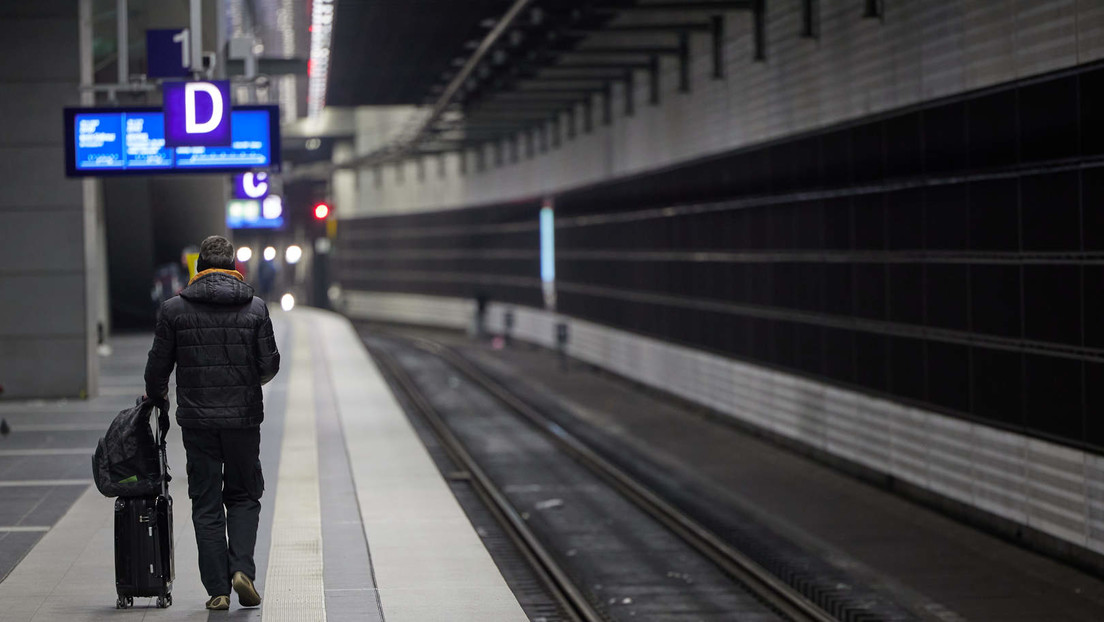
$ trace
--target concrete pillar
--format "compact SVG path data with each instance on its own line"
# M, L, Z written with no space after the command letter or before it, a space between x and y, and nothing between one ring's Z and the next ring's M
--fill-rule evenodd
M78 30L78 3L72 0L36 0L36 2L0 2L0 107L0 176L0 381L6 398L47 397L76 397L94 392L96 372L95 343L96 296L95 261L95 212L86 214L85 201L96 192L85 193L80 181L65 179L62 107L79 104L80 59Z

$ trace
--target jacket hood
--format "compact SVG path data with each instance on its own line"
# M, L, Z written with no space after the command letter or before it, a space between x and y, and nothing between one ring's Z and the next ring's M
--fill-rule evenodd
M252 300L255 292L250 285L246 284L240 274L235 271L216 270L212 269L197 274L191 281L189 285L180 292L180 296L191 301L216 304L237 305L244 304Z

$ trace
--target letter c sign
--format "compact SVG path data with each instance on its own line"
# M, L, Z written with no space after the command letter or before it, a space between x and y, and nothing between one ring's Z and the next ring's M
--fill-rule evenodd
M227 146L231 144L230 94L229 81L211 81L207 82L167 82L163 84L165 128L166 147L195 146Z

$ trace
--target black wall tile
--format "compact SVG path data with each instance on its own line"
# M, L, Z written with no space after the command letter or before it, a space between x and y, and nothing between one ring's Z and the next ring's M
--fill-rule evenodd
M840 382L849 384L855 382L855 340L854 333L850 330L831 328L823 328L824 352L824 372L825 376Z
M796 237L795 244L796 248L806 250L818 250L825 247L825 231L823 203L818 200L801 202L796 205L795 220Z
M889 320L893 322L920 325L924 323L924 266L918 263L898 263L887 265L887 285L889 292Z
M890 377L890 388L893 394L906 398L918 401L926 400L926 358L924 342L918 339L896 337L891 339L890 348L890 358L891 362Z
M891 178L903 178L917 176L923 174L923 144L922 115L918 111L887 119L884 123L884 130L886 166L886 177Z
M923 119L925 150L925 173L930 174L942 174L960 172L968 167L968 156L966 132L966 105L963 101L948 104L924 110Z
M888 193L885 200L887 220L888 242L888 249L896 251L914 251L924 248L924 190L920 188L912 188Z
M1081 171L1081 201L1082 235L1084 250L1089 251L1104 251L1104 168L1089 168Z
M929 326L966 332L969 328L969 267L963 264L933 263L925 266L925 291L926 321Z
M1083 436L1084 415L1082 405L1082 363L1076 360L1031 354L1026 354L1025 358L1026 366L1026 410L1025 417L1027 427L1033 431L1073 440L1081 440Z
M859 195L852 198L853 211L854 245L855 250L884 250L886 246L886 221L885 194L881 193Z
M863 332L855 332L856 383L868 389L879 392L886 392L889 388L889 342L891 338L881 335Z
M822 181L821 185L827 187L836 187L847 186L853 182L851 133L847 130L839 130L819 136Z
M1008 179L1002 178L971 183L969 187L970 239L970 249L982 251L1009 252L1018 251L1020 246L1019 233L1018 180L1014 178Z
M855 182L861 184L879 182L885 178L885 156L883 132L883 125L876 123L872 124L863 124L852 128L853 178Z
M823 329L818 326L806 324L795 324L795 362L797 369L807 374L818 375L822 373L824 368L824 342Z
M1085 426L1086 430L1085 441L1096 447L1104 447L1104 397L1104 362L1096 361L1088 361L1083 363L1085 395Z
M1082 294L1084 307L1084 332L1085 346L1093 348L1104 349L1104 266L1098 265L1085 265L1083 269ZM1104 411L1100 412L1104 417Z
M825 313L837 315L849 315L852 311L854 303L853 282L853 271L851 265L843 263L825 263L822 268L823 294L823 309Z
M1021 338L1021 284L1020 267L1015 265L990 264L970 266L971 314L971 324L973 331L1013 338Z
M937 406L961 413L969 412L970 402L969 348L963 345L933 341L927 341L926 348L927 400Z
M835 250L849 250L854 248L852 219L851 200L845 197L824 200L823 218L824 226L824 243L826 249Z
M1023 251L1077 252L1081 250L1081 223L1079 193L1079 174L1075 170L1055 173L1024 176L1020 183L1021 193L1022 245Z
M1098 68L1091 71L1084 72L1079 75L1079 111L1081 123L1081 140L1082 154L1088 156L1104 154L1104 68Z
M1022 354L1013 352L976 347L971 351L971 385L973 409L976 414L982 417L1011 426L1020 426L1023 421L1023 409Z
M1076 75L1027 85L1019 89L1020 157L1021 162L1031 162L1074 157L1079 153L1079 124L1077 82Z
M1025 337L1032 340L1075 345L1081 345L1081 267L1076 265L1027 265L1023 267L1025 326Z
M882 320L886 318L886 272L884 264L857 263L852 266L852 285L855 295L854 315L867 319Z
M927 250L946 251L964 250L969 248L970 218L968 184L953 184L924 187L924 245Z
M1015 90L1005 90L968 101L968 121L970 166L975 169L985 169L1012 165L1017 162L1018 133L1017 116L1017 99Z

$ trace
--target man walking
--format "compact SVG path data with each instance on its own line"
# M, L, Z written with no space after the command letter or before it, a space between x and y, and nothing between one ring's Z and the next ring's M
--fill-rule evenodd
M264 483L259 459L260 427L264 417L261 386L276 376L280 360L267 307L234 267L234 248L224 237L214 235L202 241L195 275L185 289L161 305L145 372L147 396L166 401L170 374L176 366L177 416L187 456L188 493L192 503L192 516L198 545L200 574L210 598L205 607L212 610L229 610L231 586L237 592L241 606L258 606L262 600L252 583L256 577L254 553Z

